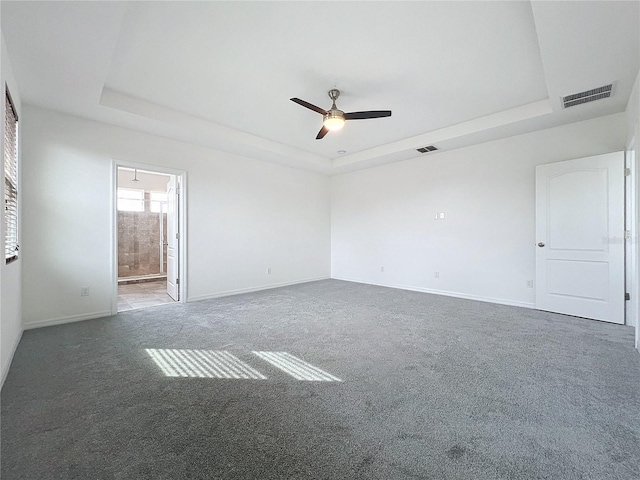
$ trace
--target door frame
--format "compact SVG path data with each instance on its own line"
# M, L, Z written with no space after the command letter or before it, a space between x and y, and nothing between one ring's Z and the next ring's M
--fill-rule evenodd
M638 191L640 187L640 180L638 176L638 157L637 140L635 135L629 143L625 151L625 168L629 168L629 175L625 176L625 228L629 233L629 238L625 239L625 292L630 294L630 300L625 302L625 324L637 327L640 323L640 301L638 297L640 290L639 280L640 252L638 225L638 217L640 202Z
M178 246L179 250L178 259L179 264L178 271L180 281L179 286L179 303L187 303L187 297L187 214L187 171L143 163L112 159L111 180L111 250L110 254L111 266L112 293L111 297L111 314L115 315L118 311L118 245L117 208L118 167L133 168L175 176L179 185L178 212L179 219L178 223L179 233Z

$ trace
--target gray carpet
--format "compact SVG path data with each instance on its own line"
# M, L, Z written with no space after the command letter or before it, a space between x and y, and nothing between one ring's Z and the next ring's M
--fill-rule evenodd
M28 331L24 335L2 392L1 479L466 479L640 479L640 356L633 348L633 328L530 310L329 280L184 305L169 305L122 313L114 317ZM240 379L168 377L144 349L192 349L228 352L267 379ZM251 352L258 351L287 352L343 380L331 382L300 381Z

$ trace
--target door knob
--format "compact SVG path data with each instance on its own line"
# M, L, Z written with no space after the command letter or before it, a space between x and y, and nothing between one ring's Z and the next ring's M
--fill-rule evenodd
M545 245L545 243L544 242L540 242L536 245L538 245L538 247L544 247Z

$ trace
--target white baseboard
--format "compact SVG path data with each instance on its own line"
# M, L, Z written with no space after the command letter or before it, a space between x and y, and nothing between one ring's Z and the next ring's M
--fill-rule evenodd
M199 301L203 300L219 298L234 295L254 292L289 286L317 281L330 279L329 275L328 276L319 277L299 280L290 282L285 282L274 284L250 287L241 289L231 290L211 294L188 297L187 302Z
M48 319L25 323L24 328L25 330L69 323L100 318L113 315L109 309L104 311L93 312L89 313Z
M285 282L224 291L211 294L189 297L186 302L198 301L266 290L311 282L330 279L373 285L390 288L400 289L419 292L498 304L527 308L531 309L535 308L535 304L527 302L515 301L506 299L474 295L448 291L411 286L380 283L376 283L348 277L332 277L325 276L298 280L289 282ZM110 310L101 311L29 322L24 324L24 330L76 322L86 320L100 318L113 315ZM13 354L21 337L21 334L12 353ZM3 372L3 382L5 373L7 372Z
M188 297L187 302L210 299L239 294L265 290L287 286L329 279L329 276L320 277L280 283L226 291L213 294L193 297ZM24 324L24 329L26 330L75 322L100 318L114 315L110 310L101 311L69 316L61 317L30 322Z
M20 342L23 334L24 330L21 330L14 343L11 349L11 352L9 356L6 364L3 369L1 373L0 389L1 389L7 376L14 357L15 353Z
M418 292L445 296L497 304L534 309L535 303L517 301L505 299L468 294L420 287L400 285L377 283L344 277L332 277L333 279L345 281L372 285Z

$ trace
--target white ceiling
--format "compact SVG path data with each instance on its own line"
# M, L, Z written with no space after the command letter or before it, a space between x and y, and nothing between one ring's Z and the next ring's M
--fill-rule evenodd
M1 1L2 28L23 102L264 160L330 173L346 171L419 156L415 148L433 143L445 150L534 130L624 111L640 65L640 1L448 2L13 2ZM343 92L337 106L346 111L392 109L393 117L349 122L341 132L330 132L322 141L315 140L323 117L288 100L295 96L327 109L331 104L326 92L335 86ZM613 97L563 111L559 97L615 81Z

